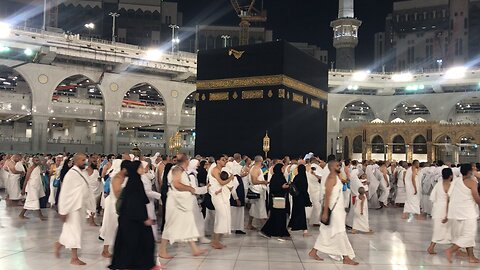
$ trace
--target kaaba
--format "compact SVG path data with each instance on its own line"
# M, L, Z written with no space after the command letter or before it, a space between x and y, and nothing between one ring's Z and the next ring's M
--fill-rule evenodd
M293 157L302 157L307 153L311 152L324 157L326 153L328 66L284 41L259 44L201 51L198 54L196 124L195 153L206 156L224 154L230 155L236 152L250 156L263 155L263 139L267 132L270 139L269 157L280 158L286 155Z

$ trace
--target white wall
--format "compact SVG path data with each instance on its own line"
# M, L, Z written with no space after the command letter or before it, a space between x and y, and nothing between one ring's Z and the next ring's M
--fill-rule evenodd
M405 161L406 159L406 153L401 153L403 154L392 154L392 160L399 161Z
M379 154L373 153L371 155L371 159L374 160L379 161L383 161L385 157L383 153Z
M428 160L427 154L413 154L412 156L412 160L419 160L421 162L427 162Z

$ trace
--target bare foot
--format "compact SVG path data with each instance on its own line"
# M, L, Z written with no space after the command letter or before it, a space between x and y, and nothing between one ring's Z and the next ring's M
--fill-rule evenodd
M167 266L159 265L157 265L155 266L150 270L168 269L167 268Z
M450 262L448 263L452 263L452 253L450 249L448 249L444 251L445 255L446 256L448 261Z
M469 263L476 263L474 264L480 263L480 260L477 258L473 256L472 258L469 258Z
M303 237L309 237L312 235L310 234L307 232L308 233L303 233Z
M424 215L420 214L421 215L417 215L416 219L419 220L426 220L426 217Z
M192 255L196 257L199 256L200 256L206 253L208 251L205 249L199 249L195 251L194 251Z
M74 259L71 259L71 262L69 262L73 265L86 265L86 263L82 261L78 258Z
M112 254L108 251L104 251L101 253L102 257L107 258L111 258L112 256Z
M434 255L432 254L437 254L434 250L434 248L430 246L427 250L428 253Z
M309 257L315 260L319 261L323 261L323 259L317 255L317 252L313 249L309 252L308 256L309 254Z
M167 259L169 260L174 258L175 257L171 256L167 253L163 254L164 253L159 253L158 256L159 257L163 259Z
M58 242L55 242L54 247L54 253L56 258L59 258L60 256L60 249L64 246L62 245Z
M212 248L217 249L223 249L224 247L221 243L213 242L212 241L211 246Z
M401 219L408 219L408 214L407 213L403 213L401 217Z
M359 263L351 259L347 256L346 255L343 259L343 264L352 265L358 265Z
M371 235L375 233L374 232L373 230L369 230L369 232L367 234Z
M461 250L458 250L455 255L455 256L460 257L462 257L467 258L468 256L469 255L465 252Z
M351 232L351 234L357 234L358 231L354 229L352 229Z

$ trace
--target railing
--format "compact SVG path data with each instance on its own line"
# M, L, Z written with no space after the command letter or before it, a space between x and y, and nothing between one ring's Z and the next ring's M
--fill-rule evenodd
M18 143L29 143L31 140L31 138L21 137L4 137L0 136L0 142L8 142L13 143L11 142Z
M108 40L93 38L82 36L78 34L62 33L47 31L40 29L33 28L21 26L12 26L13 33L16 30L25 32L38 34L42 37L47 38L49 37L54 38L61 38L67 41L73 42L76 40L81 41L85 41L91 43L107 45L119 48L124 48L132 50L140 51L145 52L148 48L140 46L118 42L113 42ZM168 55L175 56L179 58L186 58L190 59L193 58L197 59L197 55L194 53L180 51L176 52L171 52L167 50L162 53Z

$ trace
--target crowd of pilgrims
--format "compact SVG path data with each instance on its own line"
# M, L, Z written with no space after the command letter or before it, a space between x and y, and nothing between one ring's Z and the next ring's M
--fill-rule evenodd
M82 225L100 226L98 239L103 241L102 257L111 258L110 269L163 269L157 258L173 259L168 250L168 244L188 243L193 256L199 256L208 251L200 247L208 244L215 249L227 248L222 242L222 236L230 234L244 235L248 231L258 231L259 236L285 241L289 239L291 232L299 231L305 238L310 236L308 229L317 226L320 232L308 256L321 262L320 252L344 263L356 265L355 254L346 232L372 234L369 224L369 209L403 208L402 219L433 220L432 240L426 252L434 255L436 244L452 245L443 252L449 261L464 257L471 263L480 262L473 254L477 230L479 196L477 164L454 165L440 161L431 164L415 161L411 163L401 162L335 160L335 155L324 159L310 153L301 158L264 159L260 156L250 158L239 154L189 158L184 153L173 156L156 155L139 157L126 153L119 155L87 155L78 153L61 155L0 155L0 187L4 187L7 207L23 206L18 218L27 219L27 211L35 212L41 220L46 220L41 209L54 208L63 222L62 232L55 244L55 254L59 257L61 248L71 249L71 264L84 265L77 252L82 246Z

